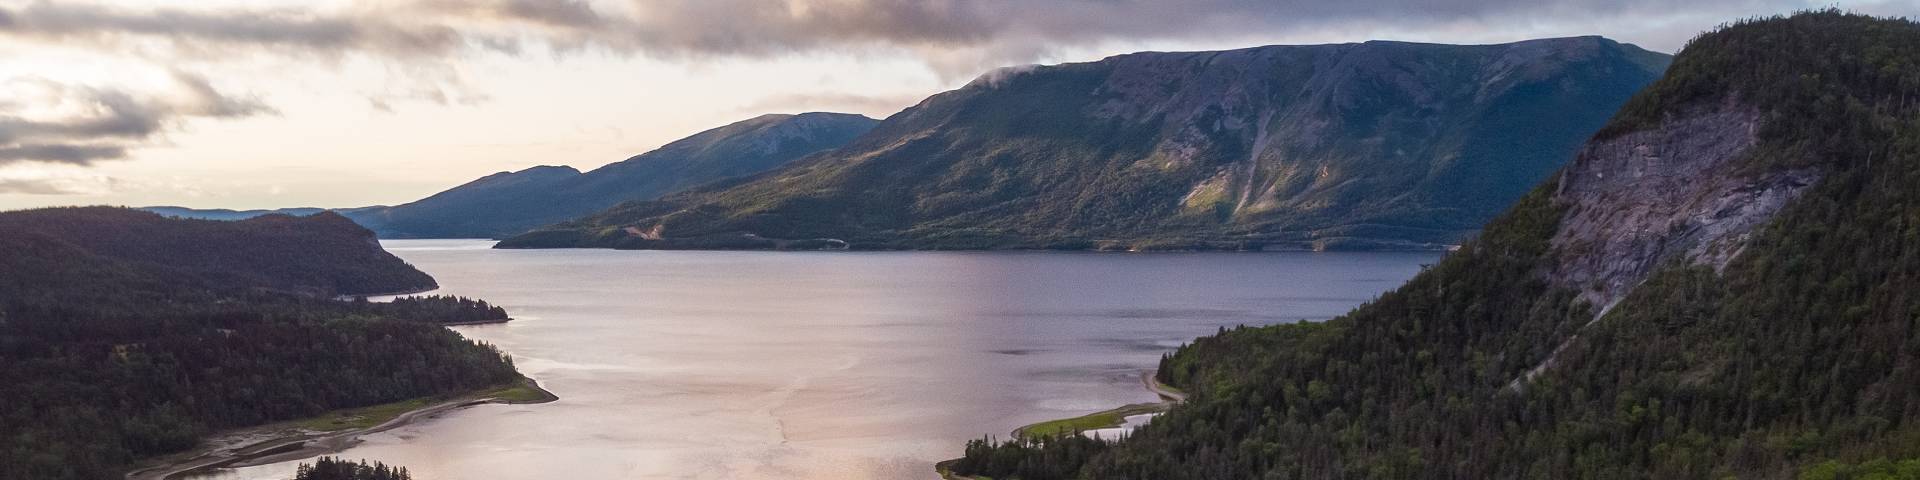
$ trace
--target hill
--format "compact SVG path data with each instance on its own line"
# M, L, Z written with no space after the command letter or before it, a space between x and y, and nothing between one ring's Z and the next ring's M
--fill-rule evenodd
M1195 249L1330 248L1436 248L1457 242L1551 173L1633 93L1658 76L1668 57L1594 36L1491 45L1443 45L1377 41L1355 44L1258 47L1233 51L1129 54L1095 62L1003 69L896 114L846 146L746 180L717 183L653 201L635 202L508 240L502 247L723 248L1162 248Z
M707 130L642 154L584 173L566 166L542 166L490 175L420 200L396 206L355 209L342 213L378 232L384 238L500 238L595 212L626 201L650 199L708 182L757 173L821 151L836 148L868 130L876 121L860 115L831 113L806 113L797 115L769 114Z
M1920 463L1920 329L1920 297L1920 149L1920 23L1823 11L1739 22L1696 38L1680 53L1665 77L1634 97L1569 166L1490 224L1483 235L1396 290L1329 322L1236 329L1197 341L1162 361L1160 377L1192 394L1188 402L1115 444L1083 440L1013 443L973 442L955 470L998 478L1186 479L1199 478L1911 478Z
M83 207L0 212L0 241L70 254L66 255L8 256L10 260L48 262L30 269L24 265L10 271L24 273L7 278L38 285L30 291L62 291L64 286L45 285L52 276L76 272L55 263L83 257L102 263L128 267L142 275L166 278L170 282L187 282L201 288L224 291L245 288L271 289L315 296L364 295L428 290L437 286L431 277L381 249L373 233L340 215L328 211L304 217L265 215L237 221L170 219L154 213L110 207Z
M502 320L506 312L483 302L459 298L431 297L384 303L338 301L333 296L431 288L433 279L381 249L371 232L332 212L305 217L269 215L238 221L170 219L151 212L95 207L0 212L0 386L0 478L48 480L120 478L140 460L194 448L203 435L220 430L316 416L329 411L476 391L521 381L510 360L493 347L465 340L437 322Z

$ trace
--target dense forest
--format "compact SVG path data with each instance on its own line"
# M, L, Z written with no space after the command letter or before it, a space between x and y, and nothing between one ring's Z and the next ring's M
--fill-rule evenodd
M1811 166L1826 176L1759 230L1723 270L1679 264L1664 265L1596 321L1596 308L1546 278L1558 254L1550 243L1564 212L1549 181L1487 227L1481 236L1403 286L1331 322L1232 329L1182 348L1161 362L1160 379L1191 392L1189 401L1104 449L1075 442L975 442L953 466L956 473L1006 479L1437 478L1920 478L1920 295L1920 115L1920 23L1825 11L1738 22L1695 38L1677 58L1666 76L1630 101L1600 139L1652 128L1683 108L1732 100L1756 106L1762 114L1758 142L1727 175Z
M510 358L490 346L466 340L438 323L505 319L505 311L482 301L453 297L428 297L385 303L334 300L333 296L431 287L432 279L377 247L370 232L338 217L272 217L236 222L173 220L124 209L84 208L0 213L0 386L0 478L45 480L118 478L140 458L191 449L204 434L224 429L313 416L332 410L478 390L519 380Z
M377 462L370 464L364 461L354 462L328 457L322 457L312 464L302 464L297 467L296 474L291 480L412 480L411 476L405 467L390 466Z

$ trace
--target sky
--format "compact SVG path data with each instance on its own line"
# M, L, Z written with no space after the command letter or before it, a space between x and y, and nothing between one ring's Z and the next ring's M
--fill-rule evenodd
M398 0L376 1L151 0L147 1L0 0L0 210L60 205L175 205L202 208L351 207L406 203L490 173L543 165L567 165L586 170L630 157L692 133L766 113L840 111L882 118L997 67L1092 60L1135 51L1214 50L1276 44L1342 43L1380 39L1447 43L1496 43L1548 37L1599 35L1671 54L1697 33L1733 19L1830 6L1870 14L1920 17L1920 0L919 0Z

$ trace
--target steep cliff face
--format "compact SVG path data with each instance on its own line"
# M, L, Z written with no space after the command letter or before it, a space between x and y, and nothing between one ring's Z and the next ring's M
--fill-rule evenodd
M838 239L860 248L1434 248L1457 241L1556 169L1633 92L1654 79L1666 57L1594 36L1472 46L1377 42L1332 45L1260 47L1233 51L1129 54L1096 62L1006 69L990 73L960 89L939 94L888 119L845 147L747 181L694 190L654 202L632 203L508 242L508 246L592 246L630 248L771 247L779 239ZM662 240L624 235L625 227L662 231Z
M1551 240L1559 259L1548 276L1555 284L1576 291L1602 315L1659 267L1703 265L1719 272L1744 249L1755 230L1822 178L1822 168L1815 167L1746 172L1736 168L1758 141L1760 111L1731 97L1718 104L1687 108L1653 128L1592 143L1562 173L1553 199L1567 209L1560 228Z

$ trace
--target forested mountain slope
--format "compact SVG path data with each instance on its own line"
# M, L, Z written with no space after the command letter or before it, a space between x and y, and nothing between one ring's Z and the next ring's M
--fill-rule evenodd
M307 417L331 410L477 390L520 380L510 360L492 347L468 341L434 322L503 319L506 312L482 302L440 296L386 304L334 300L331 296L429 288L434 280L379 248L371 232L335 214L323 213L308 218L273 215L240 221L168 219L152 213L116 208L61 208L0 213L0 386L0 479L64 480L121 478L138 459L193 448L203 434L222 429Z
M999 70L898 113L844 147L747 180L714 184L654 201L636 202L508 240L503 247L722 248L1190 248L1213 249L1308 248L1435 248L1458 241L1552 172L1633 93L1658 76L1668 57L1597 37L1536 40L1502 45L1443 45L1377 41L1355 44L1259 47L1232 51L1128 54L1094 62Z
M1192 393L1188 402L1115 444L1078 440L1015 444L972 443L956 471L1005 479L1446 478L1872 478L1920 470L1920 294L1920 98L1920 23L1823 11L1740 22L1696 38L1680 53L1665 77L1634 97L1558 177L1539 187L1486 228L1483 235L1395 291L1329 322L1237 329L1197 341L1162 361L1161 378Z

